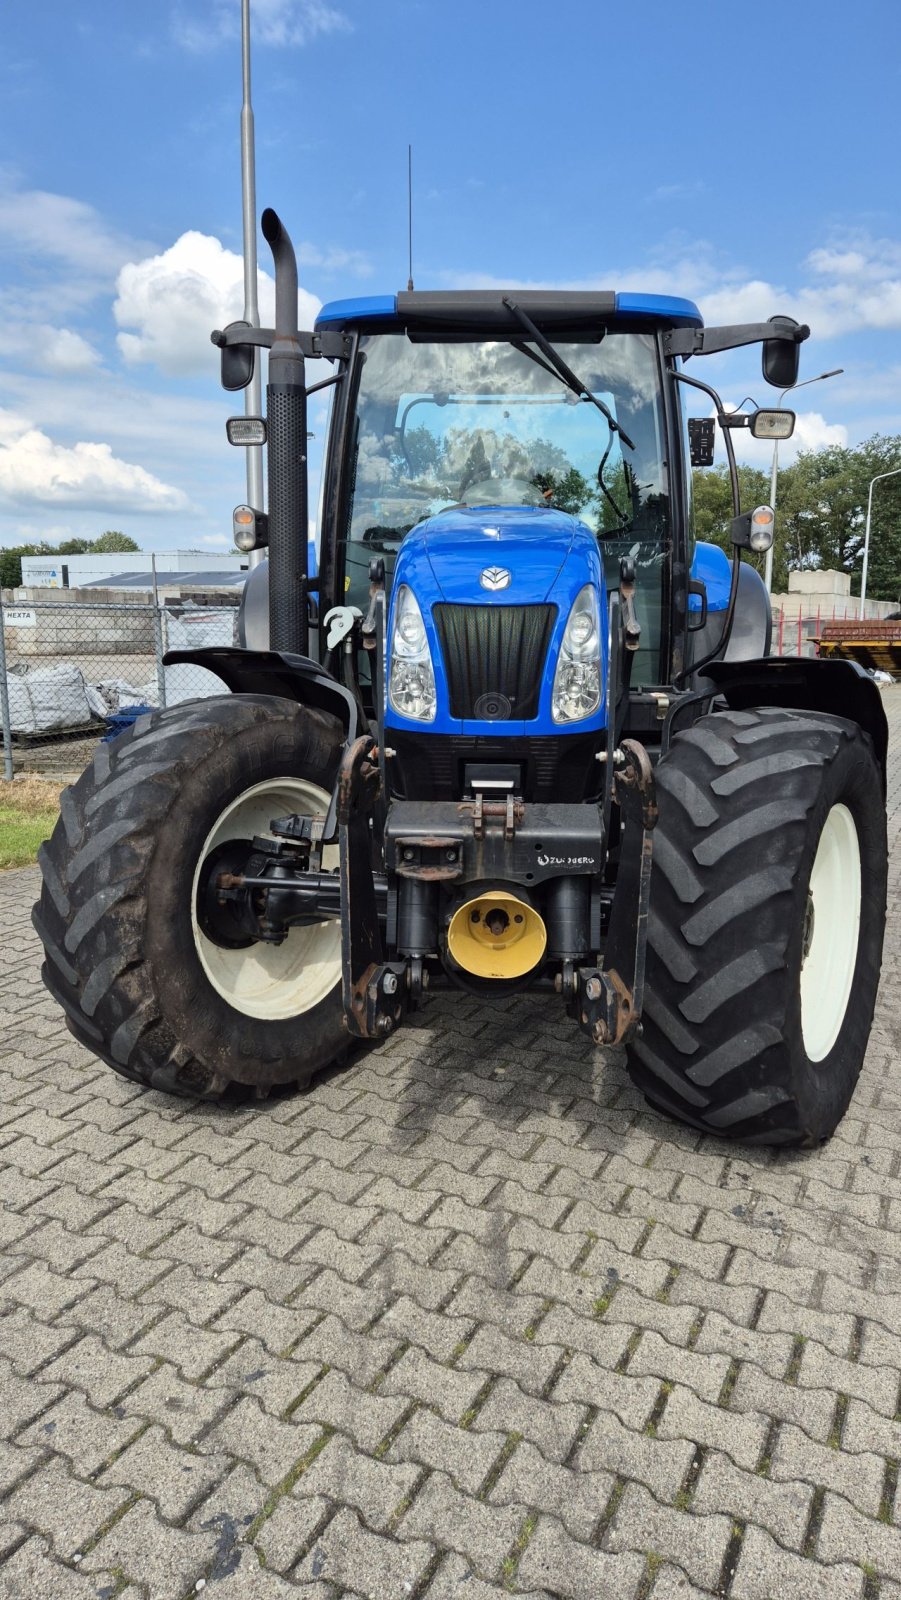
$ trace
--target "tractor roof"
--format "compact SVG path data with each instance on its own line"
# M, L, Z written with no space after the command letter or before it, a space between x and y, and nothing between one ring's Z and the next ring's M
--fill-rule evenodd
M413 335L453 337L468 332L488 338L508 335L514 331L522 338L521 328L504 303L505 296L514 300L548 333L590 336L613 324L634 330L655 327L703 328L703 318L694 302L663 295L618 293L601 291L495 290L411 291L330 302L322 307L316 322L317 329L353 329L363 332L408 332Z

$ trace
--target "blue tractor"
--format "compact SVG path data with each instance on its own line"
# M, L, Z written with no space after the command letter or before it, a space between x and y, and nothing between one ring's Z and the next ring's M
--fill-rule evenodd
M439 986L491 998L539 990L600 1045L625 1045L630 1074L651 1103L699 1128L762 1143L811 1143L829 1136L844 1113L860 1070L874 1010L886 914L885 720L876 686L851 663L770 657L769 598L751 560L773 541L771 508L741 509L731 432L786 439L794 416L778 410L730 413L696 370L705 354L759 342L769 383L791 387L808 329L783 316L766 323L706 329L695 305L679 298L610 292L414 292L327 304L312 331L298 330L295 252L272 211L262 221L276 264L276 328L236 324L214 334L227 390L247 385L260 347L269 348L266 419L230 419L232 442L267 442L268 514L240 507L234 523L239 548L269 550L250 575L241 612L241 646L170 656L216 672L223 695L149 713L98 755L63 800L61 821L41 854L44 884L34 920L46 952L44 976L78 1039L128 1079L180 1094L221 1099L306 1082L359 1041L383 1041ZM711 464L715 424L722 429L733 485L732 554L692 539L691 465ZM315 573L308 558L307 400L314 389L330 400ZM709 418L683 419L686 387L702 391ZM326 377L308 382L309 360L325 363Z

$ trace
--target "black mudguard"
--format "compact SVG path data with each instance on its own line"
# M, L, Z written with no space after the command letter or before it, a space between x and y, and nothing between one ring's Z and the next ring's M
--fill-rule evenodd
M231 692L277 695L334 715L342 722L347 743L351 744L363 730L360 708L352 693L311 657L284 652L254 651L236 647L211 647L194 651L168 651L163 658L165 664L197 664L216 674Z
M863 668L853 661L767 657L754 660L714 662L704 669L705 676L732 709L742 710L765 705L811 710L842 717L859 725L870 736L885 779L888 742L888 727L879 687Z

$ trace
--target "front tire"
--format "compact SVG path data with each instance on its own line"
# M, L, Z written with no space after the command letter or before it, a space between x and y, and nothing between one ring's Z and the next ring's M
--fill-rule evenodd
M676 738L657 771L661 815L654 841L643 1030L628 1053L631 1076L653 1104L706 1131L755 1143L811 1145L830 1136L848 1107L861 1068L874 1012L885 924L887 851L882 779L870 740L857 725L837 717L775 708L713 713Z
M151 1087L186 1096L219 1099L250 1091L262 1096L277 1085L303 1084L346 1051L340 984L340 933L335 922L291 929L284 943L225 950L204 935L196 915L198 877L205 858L226 839L269 835L273 816L326 810L343 738L336 720L278 697L240 695L211 698L144 716L110 745L101 745L91 766L62 797L60 821L39 854L44 884L32 918L45 949L44 982L65 1011L71 1032L123 1076ZM323 868L337 865L333 846L324 853Z

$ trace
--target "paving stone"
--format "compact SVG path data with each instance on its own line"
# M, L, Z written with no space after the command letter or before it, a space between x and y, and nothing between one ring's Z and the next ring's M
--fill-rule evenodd
M182 1313L173 1311L164 1315L137 1338L131 1348L133 1354L162 1360L178 1366L186 1378L199 1380L227 1357L240 1341L241 1333L233 1329L202 1329L196 1326Z
M156 1502L164 1518L174 1522L183 1521L214 1484L224 1476L230 1464L228 1456L208 1454L204 1446L198 1451L178 1447L170 1443L160 1427L152 1426L141 1433L96 1480L99 1488L115 1485L148 1495Z
M473 1430L479 1432L501 1431L505 1433L516 1432L537 1446L550 1461L563 1461L571 1448L585 1414L584 1407L562 1401L546 1402L526 1395L509 1379L501 1378L493 1387L488 1397L471 1424Z
M316 1530L332 1513L331 1503L321 1496L302 1497L284 1494L257 1533L254 1543L268 1566L284 1574L303 1557ZM250 1568L253 1557L247 1556L243 1564ZM290 1591L296 1595L296 1588Z
M309 1465L291 1492L297 1499L323 1498L336 1504L348 1504L355 1508L368 1526L377 1531L384 1529L422 1475L416 1464L395 1464L374 1458L357 1449L343 1436L335 1434Z
M298 1423L333 1427L353 1438L365 1450L374 1451L405 1411L406 1403L403 1398L366 1393L356 1388L340 1372L330 1371L293 1414L293 1420Z
M710 1451L706 1456L691 1504L692 1513L722 1512L733 1518L765 1528L782 1546L800 1553L805 1541L814 1493L813 1483L793 1480L782 1471L767 1478L757 1473L740 1470L728 1457L717 1451Z
M49 1320L86 1294L90 1285L83 1281L56 1273L39 1262L24 1264L17 1260L15 1272L3 1282L3 1298L30 1309L40 1319Z
M523 1440L513 1451L498 1480L490 1490L489 1498L492 1504L532 1507L558 1518L572 1537L586 1543L590 1542L616 1481L613 1471L576 1470L548 1462L534 1445Z
M472 1496L477 1494L507 1442L508 1432L499 1428L492 1432L477 1432L452 1426L426 1409L416 1409L386 1452L385 1459L395 1462L414 1461L433 1470L447 1472L460 1489Z
M63 1393L63 1386L59 1383L45 1380L43 1374L37 1380L20 1376L8 1361L0 1361L0 1415L4 1435L11 1436L48 1410Z
M678 1567L667 1562L658 1567L648 1594L648 1600L707 1600L710 1590L703 1590L693 1585L683 1571Z
M255 1399L244 1396L204 1437L204 1448L225 1453L248 1462L254 1467L263 1482L271 1486L278 1484L294 1466L298 1464L322 1433L322 1427L316 1421L298 1420L283 1422L269 1416Z
M92 1477L106 1460L129 1443L144 1425L140 1419L123 1419L108 1410L101 1410L91 1406L81 1393L73 1391L66 1394L18 1436L18 1443L68 1457L73 1469L84 1477Z
M562 1346L531 1342L523 1336L513 1339L495 1327L481 1327L457 1360L460 1370L474 1370L482 1374L506 1375L514 1380L527 1393L541 1395L562 1354Z
M83 1392L96 1407L104 1407L113 1404L124 1391L149 1375L153 1363L145 1356L135 1356L110 1351L94 1335L86 1335L43 1369L42 1377L49 1381L60 1381Z
M503 1600L510 1591L499 1583L485 1582L479 1577L465 1558L451 1553L442 1562L427 1591L430 1600L468 1600ZM551 1596L545 1591L529 1590L527 1594L518 1586L516 1592L520 1600L551 1600Z
M67 1462L58 1458L51 1460L12 1492L4 1506L5 1514L39 1532L50 1541L57 1556L68 1559L75 1554L130 1497L129 1491L116 1487L101 1488L90 1485L73 1475Z
M76 1335L70 1327L47 1324L37 1319L26 1309L12 1305L4 1305L0 1300L0 1359L6 1360L13 1371L24 1377L32 1376L64 1348L75 1341Z
M808 1560L787 1551L762 1529L750 1525L745 1533L730 1592L730 1600L802 1600L863 1600L864 1575L860 1568L845 1563L825 1566L818 1561Z
M170 1600L179 1597L205 1573L215 1556L217 1538L214 1529L202 1534L172 1527L161 1521L150 1501L142 1499L130 1508L83 1559L79 1571L87 1573L120 1569L139 1581L149 1600Z
M149 1421L159 1421L180 1445L195 1443L207 1427L232 1406L231 1397L222 1389L208 1389L185 1382L174 1367L165 1363L127 1395L115 1409L116 1416L132 1416Z
M20 1482L48 1459L50 1452L49 1440L44 1436L31 1441L21 1435L16 1443L0 1440L0 1495L5 1496Z
M363 1594L380 1596L380 1600L406 1600L432 1557L432 1547L423 1541L400 1542L374 1534L364 1528L355 1512L345 1507L316 1539L310 1552L292 1572L293 1579L302 1585L319 1578Z
M642 1482L649 1487L659 1500L673 1502L691 1465L695 1452L694 1442L689 1438L658 1438L623 1425L614 1414L601 1411L579 1444L575 1460L582 1471L606 1471Z
M446 1473L436 1472L425 1483L396 1531L402 1540L421 1537L451 1549L463 1556L485 1576L499 1575L504 1557L514 1542L525 1513L525 1507L482 1503L460 1492Z
M56 1559L47 1540L39 1536L29 1536L0 1566L0 1600L63 1600L97 1600L98 1589L97 1580ZM127 1592L128 1600L137 1600L137 1591L130 1588Z
M901 1529L864 1516L837 1495L826 1492L816 1552L819 1560L829 1562L851 1561L872 1566L881 1575L896 1579L901 1573Z
M674 1559L695 1583L711 1591L716 1586L732 1531L732 1518L728 1516L689 1514L660 1504L644 1486L633 1483L627 1486L605 1537L603 1546L611 1551L661 1552Z
M573 1540L562 1525L555 1518L541 1517L521 1558L516 1573L517 1588L533 1586L546 1589L569 1600L597 1600L602 1594L605 1600L631 1600L645 1569L645 1556L631 1553L615 1554L598 1550Z
M770 1476L777 1482L791 1482L795 1480L826 1487L843 1497L865 1515L875 1518L879 1514L885 1474L885 1460L871 1451L836 1449L815 1442L798 1428L785 1424L779 1432L770 1467Z

